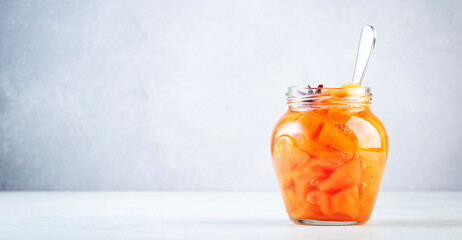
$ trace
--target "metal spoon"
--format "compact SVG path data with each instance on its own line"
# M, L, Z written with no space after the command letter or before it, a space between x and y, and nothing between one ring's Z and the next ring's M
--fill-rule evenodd
M364 77L365 73L370 57L372 51L375 45L376 39L376 33L373 27L369 25L367 25L362 28L360 39L358 50L352 82L361 84Z

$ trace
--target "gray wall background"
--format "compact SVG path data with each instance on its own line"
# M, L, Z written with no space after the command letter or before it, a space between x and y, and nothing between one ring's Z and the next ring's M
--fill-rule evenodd
M374 92L373 111L385 122L390 138L390 153L383 184L385 190L462 190L461 102L462 78L462 1L179 1L5 1L0 1L0 190L146 189L166 190L273 190L277 187L270 159L269 138L273 126L286 109L284 94L287 86L323 83L336 85L351 79L361 27L366 24L374 25L378 32L378 40L365 81Z

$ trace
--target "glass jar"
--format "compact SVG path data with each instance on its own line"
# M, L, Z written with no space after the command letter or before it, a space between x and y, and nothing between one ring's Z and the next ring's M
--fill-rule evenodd
M289 108L276 125L272 133L271 146L272 158L286 210L291 220L298 224L321 225L343 225L364 224L369 219L376 199L386 162L388 150L388 138L384 127L380 120L370 111L371 97L370 88L365 87L357 88L327 88L289 87L287 95Z

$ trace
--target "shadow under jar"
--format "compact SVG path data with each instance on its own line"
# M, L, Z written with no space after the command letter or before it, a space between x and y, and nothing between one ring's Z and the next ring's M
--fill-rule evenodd
M370 218L379 189L386 162L388 150L388 138L384 127L380 120L370 111L371 99L370 88L324 88L290 87L287 94L289 108L276 125L272 133L271 146L272 158L281 192L289 218L295 223L313 225L345 225L364 224Z

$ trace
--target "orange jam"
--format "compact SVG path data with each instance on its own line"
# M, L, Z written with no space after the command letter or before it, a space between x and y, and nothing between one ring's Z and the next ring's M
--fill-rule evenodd
M273 132L271 143L272 159L287 212L291 220L296 223L305 224L334 225L363 224L369 219L375 202L386 163L388 148L388 138L384 127L380 120L370 111L371 95L368 88L363 88L358 84L346 83L340 88L319 88L295 87L289 88L288 97L289 110L285 113L276 125Z

